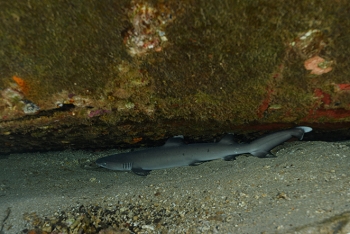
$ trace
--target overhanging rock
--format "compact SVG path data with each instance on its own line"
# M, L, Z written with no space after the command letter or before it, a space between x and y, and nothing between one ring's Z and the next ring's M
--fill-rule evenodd
M346 1L305 1L298 3L282 1L257 1L253 2L225 1L110 1L66 2L49 0L44 3L38 2L12 1L1 5L0 86L0 152L4 153L72 148L101 148L137 146L152 143L159 143L169 136L182 134L194 140L201 135L201 140L208 140L225 132L244 134L274 130L300 124L312 126L317 129L312 136L318 137L321 131L333 131L339 139L349 137L347 131L350 124L350 50L348 36L350 32L350 18Z

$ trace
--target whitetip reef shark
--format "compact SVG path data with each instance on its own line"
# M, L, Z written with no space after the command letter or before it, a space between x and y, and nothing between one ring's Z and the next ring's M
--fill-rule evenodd
M111 170L126 171L131 171L138 175L148 175L151 170L161 169L185 166L193 166L198 165L204 162L218 159L233 160L238 155L248 153L260 158L265 157L271 149L291 138L296 137L301 141L305 133L312 131L312 128L304 126L299 126L294 128L272 133L257 139L248 144L239 144L233 141L233 134L227 134L217 143L205 143L185 144L182 136L178 136L168 139L163 146L125 153L115 154L95 160L97 165Z

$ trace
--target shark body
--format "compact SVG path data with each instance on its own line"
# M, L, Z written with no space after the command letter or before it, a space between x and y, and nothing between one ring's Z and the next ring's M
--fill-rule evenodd
M300 141L305 133L312 131L313 128L301 126L281 131L270 134L253 141L248 144L239 144L233 141L233 134L226 134L218 143L206 143L184 144L183 137L175 137L168 139L164 146L137 151L112 155L98 159L96 163L98 166L113 170L124 171L132 171L138 175L146 175L152 170L186 166L197 165L203 162L217 159L232 160L238 155L248 153L258 157L265 157L271 149L291 138L296 136Z

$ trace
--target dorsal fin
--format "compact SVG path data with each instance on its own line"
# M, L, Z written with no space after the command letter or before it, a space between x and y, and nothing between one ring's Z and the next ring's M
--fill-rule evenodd
M219 144L226 144L228 145L239 144L235 142L234 139L233 134L229 133L230 134L226 134L219 142Z
M166 142L164 146L166 147L171 146L179 146L184 144L183 137L182 135L178 135L180 136L175 136L171 138L169 138Z

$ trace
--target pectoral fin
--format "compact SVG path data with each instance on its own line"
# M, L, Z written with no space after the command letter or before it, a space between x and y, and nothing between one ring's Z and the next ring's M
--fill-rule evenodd
M136 169L132 169L132 172L139 176L146 176L150 174L151 170Z
M266 157L267 153L268 155L269 153L265 151L253 151L255 152L250 152L251 154L257 157L262 158Z
M207 161L194 161L196 162L192 162L192 163L188 165L191 166L198 166Z
M272 158L276 157L275 155L270 152L264 151L255 151L250 153L252 154L252 155L257 157L260 158Z

